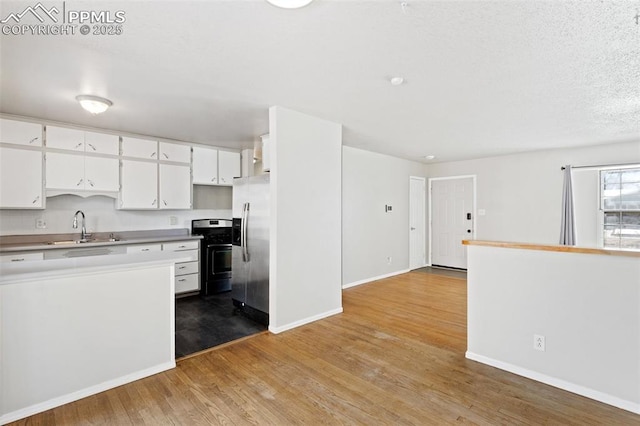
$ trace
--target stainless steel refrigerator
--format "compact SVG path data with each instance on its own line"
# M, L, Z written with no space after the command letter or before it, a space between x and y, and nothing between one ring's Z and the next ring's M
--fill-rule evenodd
M269 223L270 175L263 175L234 179L233 184L232 269L232 298L235 306L242 309L246 315L268 326L269 300Z

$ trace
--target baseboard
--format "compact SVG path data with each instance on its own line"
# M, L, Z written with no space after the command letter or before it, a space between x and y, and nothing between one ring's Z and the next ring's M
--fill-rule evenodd
M0 424L4 425L53 408L114 388L176 367L175 361L165 362L147 369L123 376L58 397L39 403L11 412L4 414L0 417Z
M342 288L345 289L356 286L374 281L380 280L386 278L410 272L410 269L406 269L397 271L390 273L357 281L346 284L343 284Z
M467 359L479 362L521 376L561 389L610 405L636 414L640 414L640 403L626 400L598 391L557 378L543 374L521 367L480 355L467 351L465 355Z
M332 310L319 314L297 321L287 324L283 326L275 327L270 325L269 330L271 333L278 334L291 329L328 317L333 315L338 314L343 312L343 308L341 307L336 309Z

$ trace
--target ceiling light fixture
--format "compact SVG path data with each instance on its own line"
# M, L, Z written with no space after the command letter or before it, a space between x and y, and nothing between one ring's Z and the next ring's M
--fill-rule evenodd
M392 77L390 80L391 85L396 86L402 85L404 82L404 78L402 77L396 76L398 77Z
M90 95L76 95L76 100L80 103L83 108L92 114L96 115L104 112L113 104L110 100L96 96Z
M302 7L306 6L314 0L267 0L267 2L273 5L281 8L292 9L302 8Z
M427 160L432 160L436 158L435 155L426 155L424 158Z

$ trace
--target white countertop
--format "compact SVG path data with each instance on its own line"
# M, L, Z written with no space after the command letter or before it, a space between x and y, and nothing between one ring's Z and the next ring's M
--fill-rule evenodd
M93 256L63 259L31 261L16 263L0 263L0 285L15 283L19 282L78 275L91 274L108 271L154 266L188 261L192 259L179 252L169 252L159 251L152 252L121 254L102 256Z

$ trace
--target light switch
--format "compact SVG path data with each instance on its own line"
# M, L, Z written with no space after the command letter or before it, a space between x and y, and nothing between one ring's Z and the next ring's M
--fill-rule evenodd
M478 212L478 216L485 216L486 214L486 210L484 209L479 209Z

